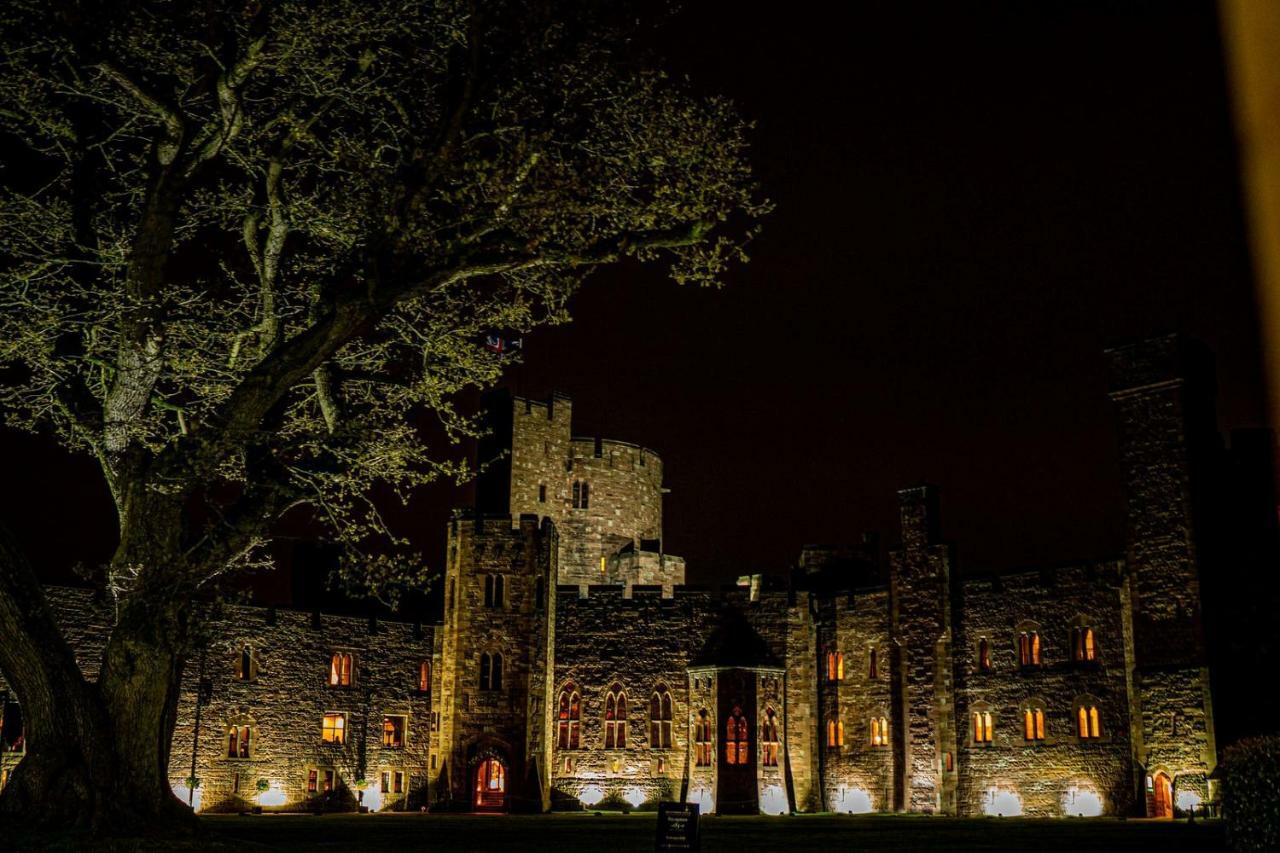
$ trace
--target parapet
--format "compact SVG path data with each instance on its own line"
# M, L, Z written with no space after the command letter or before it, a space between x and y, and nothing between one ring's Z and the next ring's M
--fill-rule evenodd
M1110 394L1114 398L1189 382L1213 394L1215 366L1212 352L1200 341L1177 334L1166 334L1106 349L1104 353L1108 360L1110 375Z

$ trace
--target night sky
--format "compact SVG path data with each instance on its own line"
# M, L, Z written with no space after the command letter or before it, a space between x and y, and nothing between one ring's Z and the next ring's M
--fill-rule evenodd
M895 489L926 479L942 487L943 533L958 543L966 572L1121 554L1121 495L1102 347L1168 329L1206 340L1218 357L1223 427L1260 425L1264 414L1258 344L1229 104L1213 3L981 3L968 10L902 3L761 5L695 0L654 39L674 71L700 89L730 95L757 125L754 159L766 194L777 206L744 266L718 291L678 288L653 270L628 267L600 271L576 300L574 324L526 336L526 361L510 374L514 391L541 396L554 386L574 397L576 432L634 441L657 449L667 465L666 549L688 558L690 581L718 583L744 572L786 570L806 542L854 541L867 528L897 538ZM0 513L51 578L76 561L102 561L111 551L112 510L91 463L67 464L49 442L5 432L0 438L10 487L0 491ZM441 559L446 506L466 496L440 488L405 514L430 559ZM283 579L270 587L273 599L289 588Z

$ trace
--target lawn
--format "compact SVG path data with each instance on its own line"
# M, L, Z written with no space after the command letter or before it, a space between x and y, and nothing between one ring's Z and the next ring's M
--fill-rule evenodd
M873 853L907 853L918 850L1016 851L1020 853L1090 853L1094 851L1195 852L1223 850L1223 827L1217 822L1204 823L1055 819L961 819L881 815L850 816L816 815L785 817L704 817L701 836L704 851L791 853L846 850ZM653 852L656 817L652 814L586 814L531 816L439 815L213 816L203 819L207 837L198 843L180 845L122 844L99 849L117 851L190 850L351 851L475 851L479 853L508 853L512 851L557 851L621 853ZM88 850L84 843L62 842L51 849ZM40 849L33 839L17 840L17 849Z

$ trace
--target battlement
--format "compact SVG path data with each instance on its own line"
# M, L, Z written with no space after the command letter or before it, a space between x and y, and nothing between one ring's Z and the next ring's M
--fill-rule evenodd
M1010 590L1049 592L1059 589L1071 590L1074 594L1086 589L1115 589L1122 585L1125 563L1121 558L1112 560L1028 567L996 573L966 577L961 582L965 591L977 593Z
M517 395L511 395L512 410L515 415L532 416L538 416L550 420L560 420L571 421L572 399L569 395L554 390L544 401Z
M540 518L537 514L523 513L516 516L504 513L483 513L470 508L454 509L450 527L450 536L469 536L502 537L520 539L531 532L546 532L554 530L554 523L548 518Z

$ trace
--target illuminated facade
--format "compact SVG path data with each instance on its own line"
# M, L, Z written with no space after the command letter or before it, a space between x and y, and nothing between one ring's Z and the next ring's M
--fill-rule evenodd
M1199 452L1213 437L1208 379L1194 347L1172 336L1110 351L1128 514L1127 554L1118 559L988 576L958 573L953 548L939 538L938 493L926 485L898 492L902 541L883 564L874 539L852 548L807 548L785 578L748 577L719 594L684 585L684 562L662 548L662 459L633 444L572 437L570 400L503 399L493 405L495 431L480 456L497 460L478 486L478 510L458 514L449 527L441 623L429 626L234 606L219 614L207 653L188 667L171 758L174 789L206 810L341 807L530 811L690 800L716 812L877 811L1012 815L1171 814L1209 800L1216 750L1199 596ZM104 629L101 615L84 592L52 590L83 664L92 668ZM10 702L5 711L0 770L15 765L20 713Z

